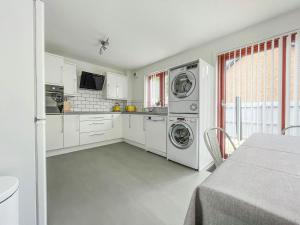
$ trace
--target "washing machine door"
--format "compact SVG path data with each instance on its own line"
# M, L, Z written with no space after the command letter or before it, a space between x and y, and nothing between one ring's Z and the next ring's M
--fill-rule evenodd
M176 148L183 149L187 149L192 144L194 140L194 136L192 130L189 125L183 122L178 122L171 125L169 131L169 137L170 141Z
M174 96L181 99L185 98L191 95L195 88L196 84L196 79L194 75L191 71L184 71L174 76L174 77L171 84L171 91Z

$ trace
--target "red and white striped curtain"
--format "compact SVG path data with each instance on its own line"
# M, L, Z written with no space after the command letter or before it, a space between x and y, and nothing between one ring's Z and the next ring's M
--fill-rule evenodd
M145 103L146 107L162 107L166 106L167 102L166 95L166 72L162 71L164 72L155 73L147 76L146 79L146 95L145 97L146 101Z

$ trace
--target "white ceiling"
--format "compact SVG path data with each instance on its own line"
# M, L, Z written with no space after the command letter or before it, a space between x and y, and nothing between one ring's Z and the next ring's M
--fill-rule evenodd
M46 0L46 47L49 51L89 62L121 69L134 69L142 67L213 39L218 38L294 9L300 6L300 0ZM98 40L104 35L108 35L111 43L110 47L101 57L98 53Z

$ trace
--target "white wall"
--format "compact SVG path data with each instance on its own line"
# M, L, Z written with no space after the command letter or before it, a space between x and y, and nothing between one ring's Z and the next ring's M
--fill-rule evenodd
M0 24L1 29L0 56L1 65L0 84L0 128L0 176L9 175L18 177L20 181L20 225L32 225L36 224L36 215L35 206L36 202L35 183L35 137L34 114L34 50L33 46L34 42L33 37L33 0L11 0L7 1L1 1L0 13L1 17Z
M136 70L137 78L133 80L134 91L133 94L133 100L143 102L144 94L144 76L152 72L159 71L165 69L191 61L192 61L198 58L201 58L215 66L218 53L235 48L236 48L261 40L265 39L300 28L300 8L294 11L289 13L264 22L227 36L210 42L193 49L191 49L176 55L159 61L153 64L140 69Z

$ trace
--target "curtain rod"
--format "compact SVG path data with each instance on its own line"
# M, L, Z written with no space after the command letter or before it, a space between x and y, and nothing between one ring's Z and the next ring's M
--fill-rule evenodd
M259 43L268 41L273 40L279 37L289 35L294 33L298 33L300 31L299 27L298 29L296 29L283 33L272 36L268 38L262 39L258 41L253 42L248 44L242 45L244 46L235 47L231 49L227 50L223 50L223 51L217 53L217 56L220 55L230 52L235 51L239 49L246 48L244 47L249 47L254 45L259 44Z

